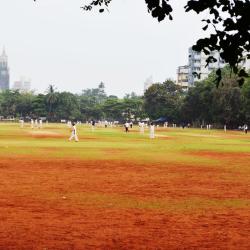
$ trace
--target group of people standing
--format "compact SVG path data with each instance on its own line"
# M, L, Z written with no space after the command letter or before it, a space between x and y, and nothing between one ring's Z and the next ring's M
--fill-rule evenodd
M73 123L70 122L71 130L71 134L69 140L70 141L74 140L73 139L77 142L79 141L77 133L76 125L73 121ZM149 127L149 135L150 139L154 139L155 137L155 126L152 122ZM128 133L130 128L133 128L133 123L131 122L127 122L124 124L125 132ZM144 123L139 123L140 132L141 134L144 133ZM93 132L93 129L95 125L96 124L92 122L91 124L92 130ZM69 121L68 124L69 126Z
M73 123L70 122L71 131L71 135L69 139L69 141L73 140L74 139L77 143L79 140L77 134L76 125L73 121ZM149 128L149 137L150 139L154 139L155 137L155 127L154 123L150 123ZM128 121L127 120L124 124L125 133L128 133L130 129L134 128L133 127L133 123ZM139 126L140 134L144 134L144 128L149 126L143 122L139 122L138 124ZM95 128L95 122L94 120L90 122L93 132ZM247 134L248 132L248 126L245 124L243 127L244 132ZM211 130L211 124L207 125L207 130ZM108 124L106 123L104 123L105 127L106 128ZM226 126L224 126L224 130L226 131Z
M30 126L32 129L37 128L41 129L43 126L43 120L41 119L31 119L30 122ZM20 123L20 127L23 128L24 128L24 119L20 119L19 121Z
M37 120L39 119L32 120L34 119L31 119L31 126L32 130L34 128L42 128L43 124L43 123L42 119Z
M150 133L149 134L150 139L154 139L155 137L155 127L154 123L150 123L149 130ZM133 124L131 121L130 124L127 120L124 125L125 131L127 133L129 132L129 128L131 128L132 130L133 126ZM140 134L144 134L144 129L145 125L144 122L140 122L139 121L138 126L139 124ZM147 124L146 125L147 127Z

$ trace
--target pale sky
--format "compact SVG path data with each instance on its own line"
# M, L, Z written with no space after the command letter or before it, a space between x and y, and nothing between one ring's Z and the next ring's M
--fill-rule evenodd
M187 0L172 1L174 9L174 21L164 21L160 23L149 14L144 0L114 0L107 13L101 14L97 11L85 12L79 8L88 0L37 0L38 2L31 0L0 0L0 48L5 46L9 61L11 84L22 76L30 78L32 83L32 88L44 93L49 84L54 84L60 92L64 90L79 93L83 89L96 87L102 80L105 84L107 93L117 95L121 97L126 93L135 92L142 95L145 79L152 75L155 82L163 81L167 78L175 79L177 67L186 64L188 59L188 49L196 40L204 35L201 29L202 25L200 21L202 17L192 14L186 14L183 8Z

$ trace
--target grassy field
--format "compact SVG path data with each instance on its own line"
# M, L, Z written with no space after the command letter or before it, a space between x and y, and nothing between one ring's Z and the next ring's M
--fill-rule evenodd
M28 124L22 129L16 124L0 124L0 249L111 249L250 249L250 135L246 135L241 132L189 129L156 129L156 139L149 139L148 130L142 136L136 126L128 135L123 132L123 128L98 128L93 132L86 126L78 126L79 142L69 142L70 130L64 125L46 125L41 129L31 129Z

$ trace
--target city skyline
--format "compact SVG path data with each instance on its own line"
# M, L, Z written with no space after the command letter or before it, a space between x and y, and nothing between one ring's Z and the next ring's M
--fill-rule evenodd
M145 79L152 75L155 82L163 81L167 78L176 79L176 70L179 65L185 65L187 61L187 50L196 40L204 35L201 31L202 25L199 21L203 18L193 14L184 14L183 8L185 1L178 1L175 5L174 22L166 21L159 23L148 14L143 0L135 3L131 0L123 1L114 1L108 13L100 14L95 11L87 13L80 10L81 2L72 3L56 0L52 2L47 0L35 3L25 0L21 3L16 0L1 3L1 19L2 39L0 43L0 48L5 46L8 54L11 78L11 85L23 75L32 79L32 88L44 93L49 84L53 84L61 91L68 91L79 93L83 89L96 87L102 80L105 84L107 93L122 96L133 91L142 95ZM18 25L14 20L13 16L19 20ZM61 8L57 9L59 1ZM9 30L16 31L10 34Z

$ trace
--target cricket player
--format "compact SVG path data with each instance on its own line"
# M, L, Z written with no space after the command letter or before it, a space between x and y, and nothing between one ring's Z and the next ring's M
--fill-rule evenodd
M31 119L31 127L33 130L34 126L34 121L35 120Z
M139 122L140 134L144 134L144 122Z
M76 127L75 123L72 123L71 134L71 135L69 139L70 142L72 139L75 139L76 142L80 141L78 139L76 128Z
M39 122L39 127L41 130L42 126L42 122L43 124L42 119L40 119Z
M96 124L95 120L92 120L91 123L91 125L92 133L95 129L95 124Z
M124 125L126 134L127 133L129 132L129 127L130 125L127 120L125 124Z
M24 120L22 119L20 119L20 127L23 128L24 126Z
M150 139L154 139L155 137L155 127L153 123L151 123L150 128Z

